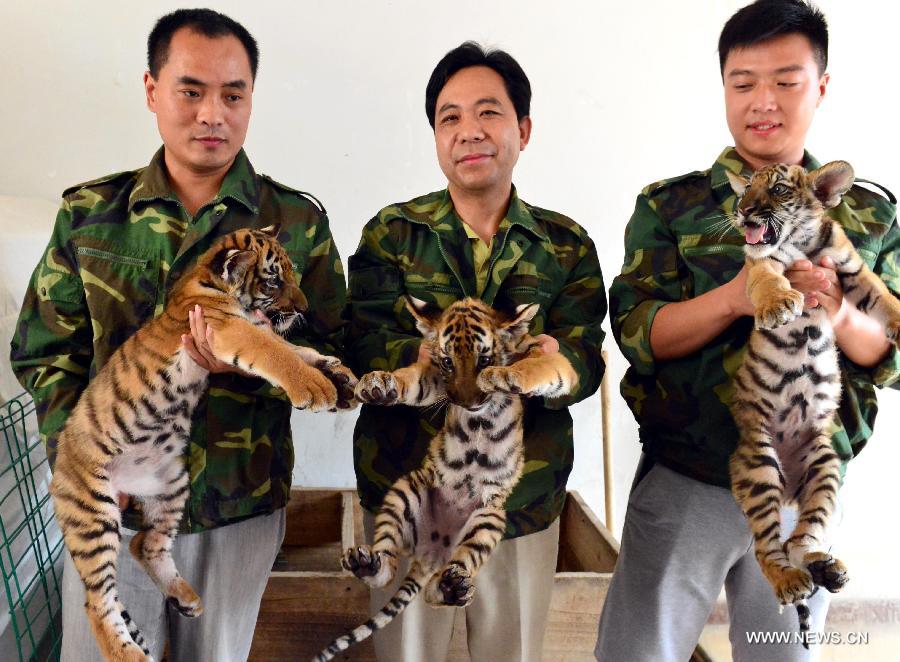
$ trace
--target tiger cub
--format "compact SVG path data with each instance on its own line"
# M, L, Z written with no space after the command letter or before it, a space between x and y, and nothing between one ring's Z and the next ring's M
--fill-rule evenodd
M770 165L754 173L749 181L728 173L732 188L740 198L733 221L745 237L745 251L748 268L747 293L755 309L755 324L743 362L735 376L732 412L741 436L729 463L733 493L749 521L755 540L755 553L764 574L782 605L797 604L801 631L809 630L809 611L805 601L820 585L835 593L849 580L844 563L829 554L823 537L834 509L840 481L840 460L831 445L829 430L841 396L840 374L834 332L825 311L820 307L803 311L804 295L793 289L783 272L797 260L807 259L815 263L827 256L833 260L845 298L884 325L888 339L897 344L900 330L900 303L858 255L839 223L827 217L824 210L836 206L855 181L851 165L837 160L809 173L799 166ZM781 539L780 506L790 502L797 503L799 519L795 529L782 545Z
M423 302L407 298L407 305L430 350L431 359L391 372L377 371L363 375L355 391L359 401L380 405L402 404L421 407L449 401L443 428L432 440L422 466L397 480L387 493L375 521L374 544L346 550L341 565L373 587L383 587L394 579L400 555L412 556L410 570L395 596L370 621L331 643L316 659L326 661L390 623L423 590L426 601L435 606L467 606L473 598L475 576L504 534L506 519L504 504L523 472L522 396L560 396L570 393L577 383L577 374L562 353L544 354L536 339L527 334L529 323L540 308L537 304L521 306L510 319L478 300L467 298L434 315L426 313Z
M131 540L130 551L170 602L185 616L197 616L203 611L199 597L177 571L170 553L189 491L189 477L183 454L188 441L192 412L206 389L208 373L185 354L180 335L189 333L188 311L198 304L214 333L214 356L283 388L294 406L320 412L351 401L356 379L337 359L289 343L274 332L285 333L303 314L308 302L298 286L290 258L276 239L277 227L260 231L240 230L218 240L176 285L162 314L139 329L113 355L86 388L60 435L51 486L55 510L66 544L86 588L86 612L105 660L149 661L150 655L139 631L117 596L116 566L121 537L117 494L131 494L143 516L143 528ZM256 310L266 314L275 331L254 315Z

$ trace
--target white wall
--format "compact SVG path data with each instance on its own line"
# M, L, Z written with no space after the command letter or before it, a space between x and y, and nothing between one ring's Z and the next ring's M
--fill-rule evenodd
M345 258L354 251L362 224L384 205L443 187L424 110L424 87L433 65L451 47L472 38L507 49L520 61L533 83L533 139L517 166L515 181L525 200L568 214L585 226L597 243L607 286L622 264L622 232L640 188L654 180L708 167L729 138L724 120L716 47L720 26L744 0L555 2L534 1L419 3L408 0L249 3L234 0L208 3L242 22L258 38L262 53L247 151L258 170L318 196L327 206L338 246ZM146 36L154 20L176 3L3 1L0 14L0 193L58 199L63 187L108 173L144 165L159 144L153 116L144 108L142 82ZM900 12L895 2L821 0L831 24L831 85L808 142L820 160L849 159L860 175L900 190L897 137L896 33ZM884 393L878 431L861 458L853 463L845 490L844 555L855 576L848 590L854 595L900 597L900 581L892 562L900 546L897 531L874 532L875 514L896 506L896 496L886 496L900 458L897 436L900 395ZM350 437L355 416L298 416L296 483L345 487L353 484ZM572 409L576 422L576 466L570 483L603 516L598 396ZM625 366L610 338L617 535L638 451L635 422L616 391Z

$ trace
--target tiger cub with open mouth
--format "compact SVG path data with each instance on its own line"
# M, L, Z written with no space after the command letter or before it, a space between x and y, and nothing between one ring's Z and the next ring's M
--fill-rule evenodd
M828 522L835 508L840 479L840 459L832 448L829 431L842 394L835 335L830 320L821 306L804 311L804 295L792 288L784 273L796 260L806 259L817 264L822 257L832 258L845 299L883 324L888 339L897 345L900 331L900 303L882 280L868 268L838 223L827 216L825 210L836 206L855 181L850 164L838 160L810 172L797 165L769 165L755 172L750 180L728 173L732 188L740 199L732 222L745 236L745 254L748 267L747 293L755 309L755 325L743 361L734 379L734 396L731 410L741 436L730 462L732 490L750 524L755 541L755 554L781 605L797 605L801 632L810 630L807 598L822 586L835 593L849 581L845 565L829 553L824 540ZM784 503L797 503L799 521L791 535L782 543L780 512Z

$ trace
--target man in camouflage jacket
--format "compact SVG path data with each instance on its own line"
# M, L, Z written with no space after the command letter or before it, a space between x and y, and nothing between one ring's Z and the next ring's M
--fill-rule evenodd
M501 50L486 55L477 44L468 43L448 53L433 72L426 96L426 110L435 134L440 164L449 181L448 189L384 208L365 226L357 253L350 258L348 352L358 374L373 370L394 370L418 360L422 339L404 305L404 293L443 308L468 295L510 312L519 304L541 304L530 333L543 335L545 350L562 352L578 372L578 390L559 400L527 400L525 414L525 474L505 505L509 514L506 536L476 579L476 600L467 609L468 645L474 660L539 660L556 559L558 520L573 459L572 420L566 408L595 392L605 369L599 352L604 335L600 325L606 311L605 292L595 247L583 228L564 216L523 203L511 183L512 169L530 133L528 80L516 62ZM402 406L386 408L364 405L354 433L355 465L362 504L369 513L376 512L388 487L398 478L421 464L429 441L443 425L443 414ZM420 599L375 639L379 659L408 662L446 658L455 610L432 609ZM381 607L396 587L374 592L373 606Z
M162 18L151 35L147 99L158 118L164 145L145 168L104 177L66 190L50 243L33 276L12 346L11 365L36 402L40 427L52 466L57 436L86 385L117 348L146 321L161 313L173 284L219 237L240 228L281 224L280 238L290 254L310 305L305 329L289 339L310 344L329 355L339 350L345 292L343 272L324 211L308 197L255 172L241 146L247 126L257 58L255 42L241 25L209 10L181 11ZM179 622L167 635L172 659L246 660L262 591L284 533L284 507L289 497L294 460L290 424L291 408L280 389L204 358L202 337L186 341L194 356L210 370L208 394L195 409L187 458L190 474L190 495L181 526L174 553L179 569L200 592L207 610L200 619ZM125 544L119 560L119 592L159 660L166 638L163 597L132 560ZM63 659L99 659L84 616L82 584L68 559L65 574ZM124 515L124 526L135 530L141 520L129 509ZM188 138L178 131L185 116ZM173 107L172 93L181 94ZM208 64L197 67L198 56Z
M732 382L753 325L753 308L747 296L742 235L724 230L737 202L725 172L747 175L767 163L798 163L811 170L820 165L804 148L806 133L826 89L827 27L818 11L796 0L763 0L738 11L724 27L719 43L728 122L736 146L723 151L710 169L651 184L640 193L625 235L625 263L610 290L612 331L630 366L620 389L639 424L644 454L629 501L620 555L602 615L597 660L688 660L724 582L729 604L734 660L805 660L811 654L799 645L751 644L747 633L779 631L792 635L798 630L796 610L780 611L775 595L759 569L746 520L731 495L728 462L739 437L729 409ZM833 446L845 463L860 450L871 434L877 409L874 387L894 384L900 377L900 356L885 339L882 327L844 300L832 263L800 261L784 274L804 294L806 307L822 305L832 321L841 355L843 397L833 433ZM842 226L866 263L900 294L900 231L897 226L895 202L856 184L829 213ZM823 628L828 593L820 590L810 601L814 632Z

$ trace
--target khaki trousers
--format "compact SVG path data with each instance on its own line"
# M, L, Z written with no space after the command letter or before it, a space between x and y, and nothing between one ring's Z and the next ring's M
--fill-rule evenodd
M285 534L285 510L200 533L182 535L176 538L172 552L179 572L199 594L205 610L198 618L186 618L167 606L164 597L128 551L128 545L135 532L124 529L117 570L117 584L121 600L143 635L155 661L160 661L167 637L169 645L169 662L244 662L248 658L262 595L271 569ZM62 662L102 662L84 607L84 588L70 555L66 550L62 594L63 627Z
M468 649L472 662L539 662L554 580L559 540L559 518L546 530L514 539L501 541L489 559L477 574L475 598L465 610ZM402 614L383 630L374 635L376 654L379 662L441 662L447 658L457 608L433 608L420 595ZM402 559L396 579L387 588L371 590L371 612L376 613L393 596L408 568L408 560ZM364 521L367 540L373 540L374 516L366 511Z

